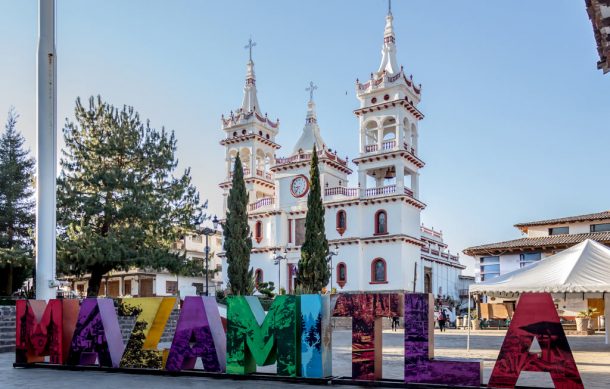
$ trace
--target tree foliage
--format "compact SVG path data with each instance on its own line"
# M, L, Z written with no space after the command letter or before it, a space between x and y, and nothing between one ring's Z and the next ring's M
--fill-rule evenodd
M252 247L252 242L248 220L247 208L248 204L248 194L245 185L242 163L238 152L235 160L232 181L232 186L228 194L226 220L223 226L224 242L223 246L227 260L227 267L228 287L233 295L250 295L254 285L252 268L250 270L250 254Z
M83 106L79 98L76 102L74 122L67 120L63 132L65 143L60 162L61 172L58 181L58 221L59 231L57 256L63 272L78 275L91 273L87 296L98 295L102 275L112 270L127 270L131 267L165 269L175 272L185 263L185 257L170 251L171 244L191 229L202 218L198 192L191 183L190 169L186 169L181 175L174 176L177 166L175 136L173 132L152 128L148 121L143 122L133 107L116 108L98 97L90 97L88 107Z
M300 288L303 293L319 293L328 284L330 277L330 271L327 264L328 252L328 242L325 235L324 208L321 191L318 162L318 158L316 146L314 144L312 154L310 172L310 190L308 194L307 205L307 212L305 224L305 237L304 242L301 248L301 256L298 266L297 282Z
M9 295L22 286L25 279L32 275L33 261L33 241L32 237L35 221L35 207L33 183L35 161L30 155L29 150L24 149L25 140L16 127L18 115L12 107L8 113L8 117L4 131L0 137L0 295Z

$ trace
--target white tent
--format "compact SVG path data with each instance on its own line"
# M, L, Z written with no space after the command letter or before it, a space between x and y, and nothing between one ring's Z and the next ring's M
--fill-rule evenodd
M541 260L522 268L481 283L469 285L469 294L478 294L490 296L505 296L528 292L569 293L601 293L605 300L606 345L610 340L610 295L606 299L605 292L610 293L610 248L592 240L588 239L559 253Z

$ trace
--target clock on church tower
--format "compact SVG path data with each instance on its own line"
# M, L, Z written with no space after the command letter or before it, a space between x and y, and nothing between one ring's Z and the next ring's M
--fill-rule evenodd
M299 198L304 196L308 193L309 189L309 182L307 178L303 175L297 175L292 181L290 185L291 194L295 197Z

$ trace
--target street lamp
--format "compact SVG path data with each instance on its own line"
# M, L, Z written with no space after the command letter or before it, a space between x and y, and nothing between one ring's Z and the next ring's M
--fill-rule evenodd
M287 250L285 247L283 254L283 255L279 254L275 248L273 252L274 258L274 264L278 266L278 295L280 292L281 272L281 260L286 260L287 258Z
M338 244L335 244L335 251L331 251L329 247L329 252L327 258L327 262L329 263L330 273L330 288L332 293L333 273L333 269L332 258L338 254L339 247Z
M208 283L209 275L208 271L209 267L209 254L210 250L208 238L211 235L215 235L219 222L216 215L215 215L212 220L213 225L213 229L208 227L203 228L201 231L202 234L205 235L205 296L209 296L209 287Z

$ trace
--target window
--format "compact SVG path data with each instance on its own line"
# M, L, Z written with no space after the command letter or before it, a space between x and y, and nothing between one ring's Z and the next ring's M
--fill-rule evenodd
M257 221L255 225L255 239L257 243L260 243L262 241L263 237L263 230L262 223L261 221Z
M541 254L542 253L539 252L535 253L524 253L520 254L520 267L524 267L532 263L539 261L541 258Z
M569 227L567 226L565 227L557 227L549 228L549 235L570 234L569 233Z
M178 286L178 282L176 281L166 281L166 293L174 295L177 294Z
M481 281L489 280L496 277L500 275L500 261L499 256L491 256L487 257L480 257L480 265Z
M346 229L346 212L343 210L341 210L337 212L336 217L336 229L339 233L342 236Z
M382 210L379 210L375 215L375 234L378 235L382 234L386 234L388 233L387 224L387 216L386 211Z
M342 262L337 265L336 272L336 281L338 285L342 288L343 288L346 283L347 279L347 271L346 264Z
M288 243L292 243L293 242L292 235L293 237L292 230L292 219L288 219Z
M371 283L387 283L387 274L386 261L381 258L377 258L372 262L371 269Z
M590 225L590 232L601 232L610 231L610 223L604 223L602 224L594 224Z
M264 279L263 276L263 272L260 268L255 271L255 285L257 286L261 283L262 283Z
M300 218L302 219L295 219L295 243L297 246L301 246L304 242L305 238L305 218Z
M424 293L432 293L432 268L428 267L424 267Z
M197 296L198 295L203 295L203 283L192 283L192 286L195 287Z

